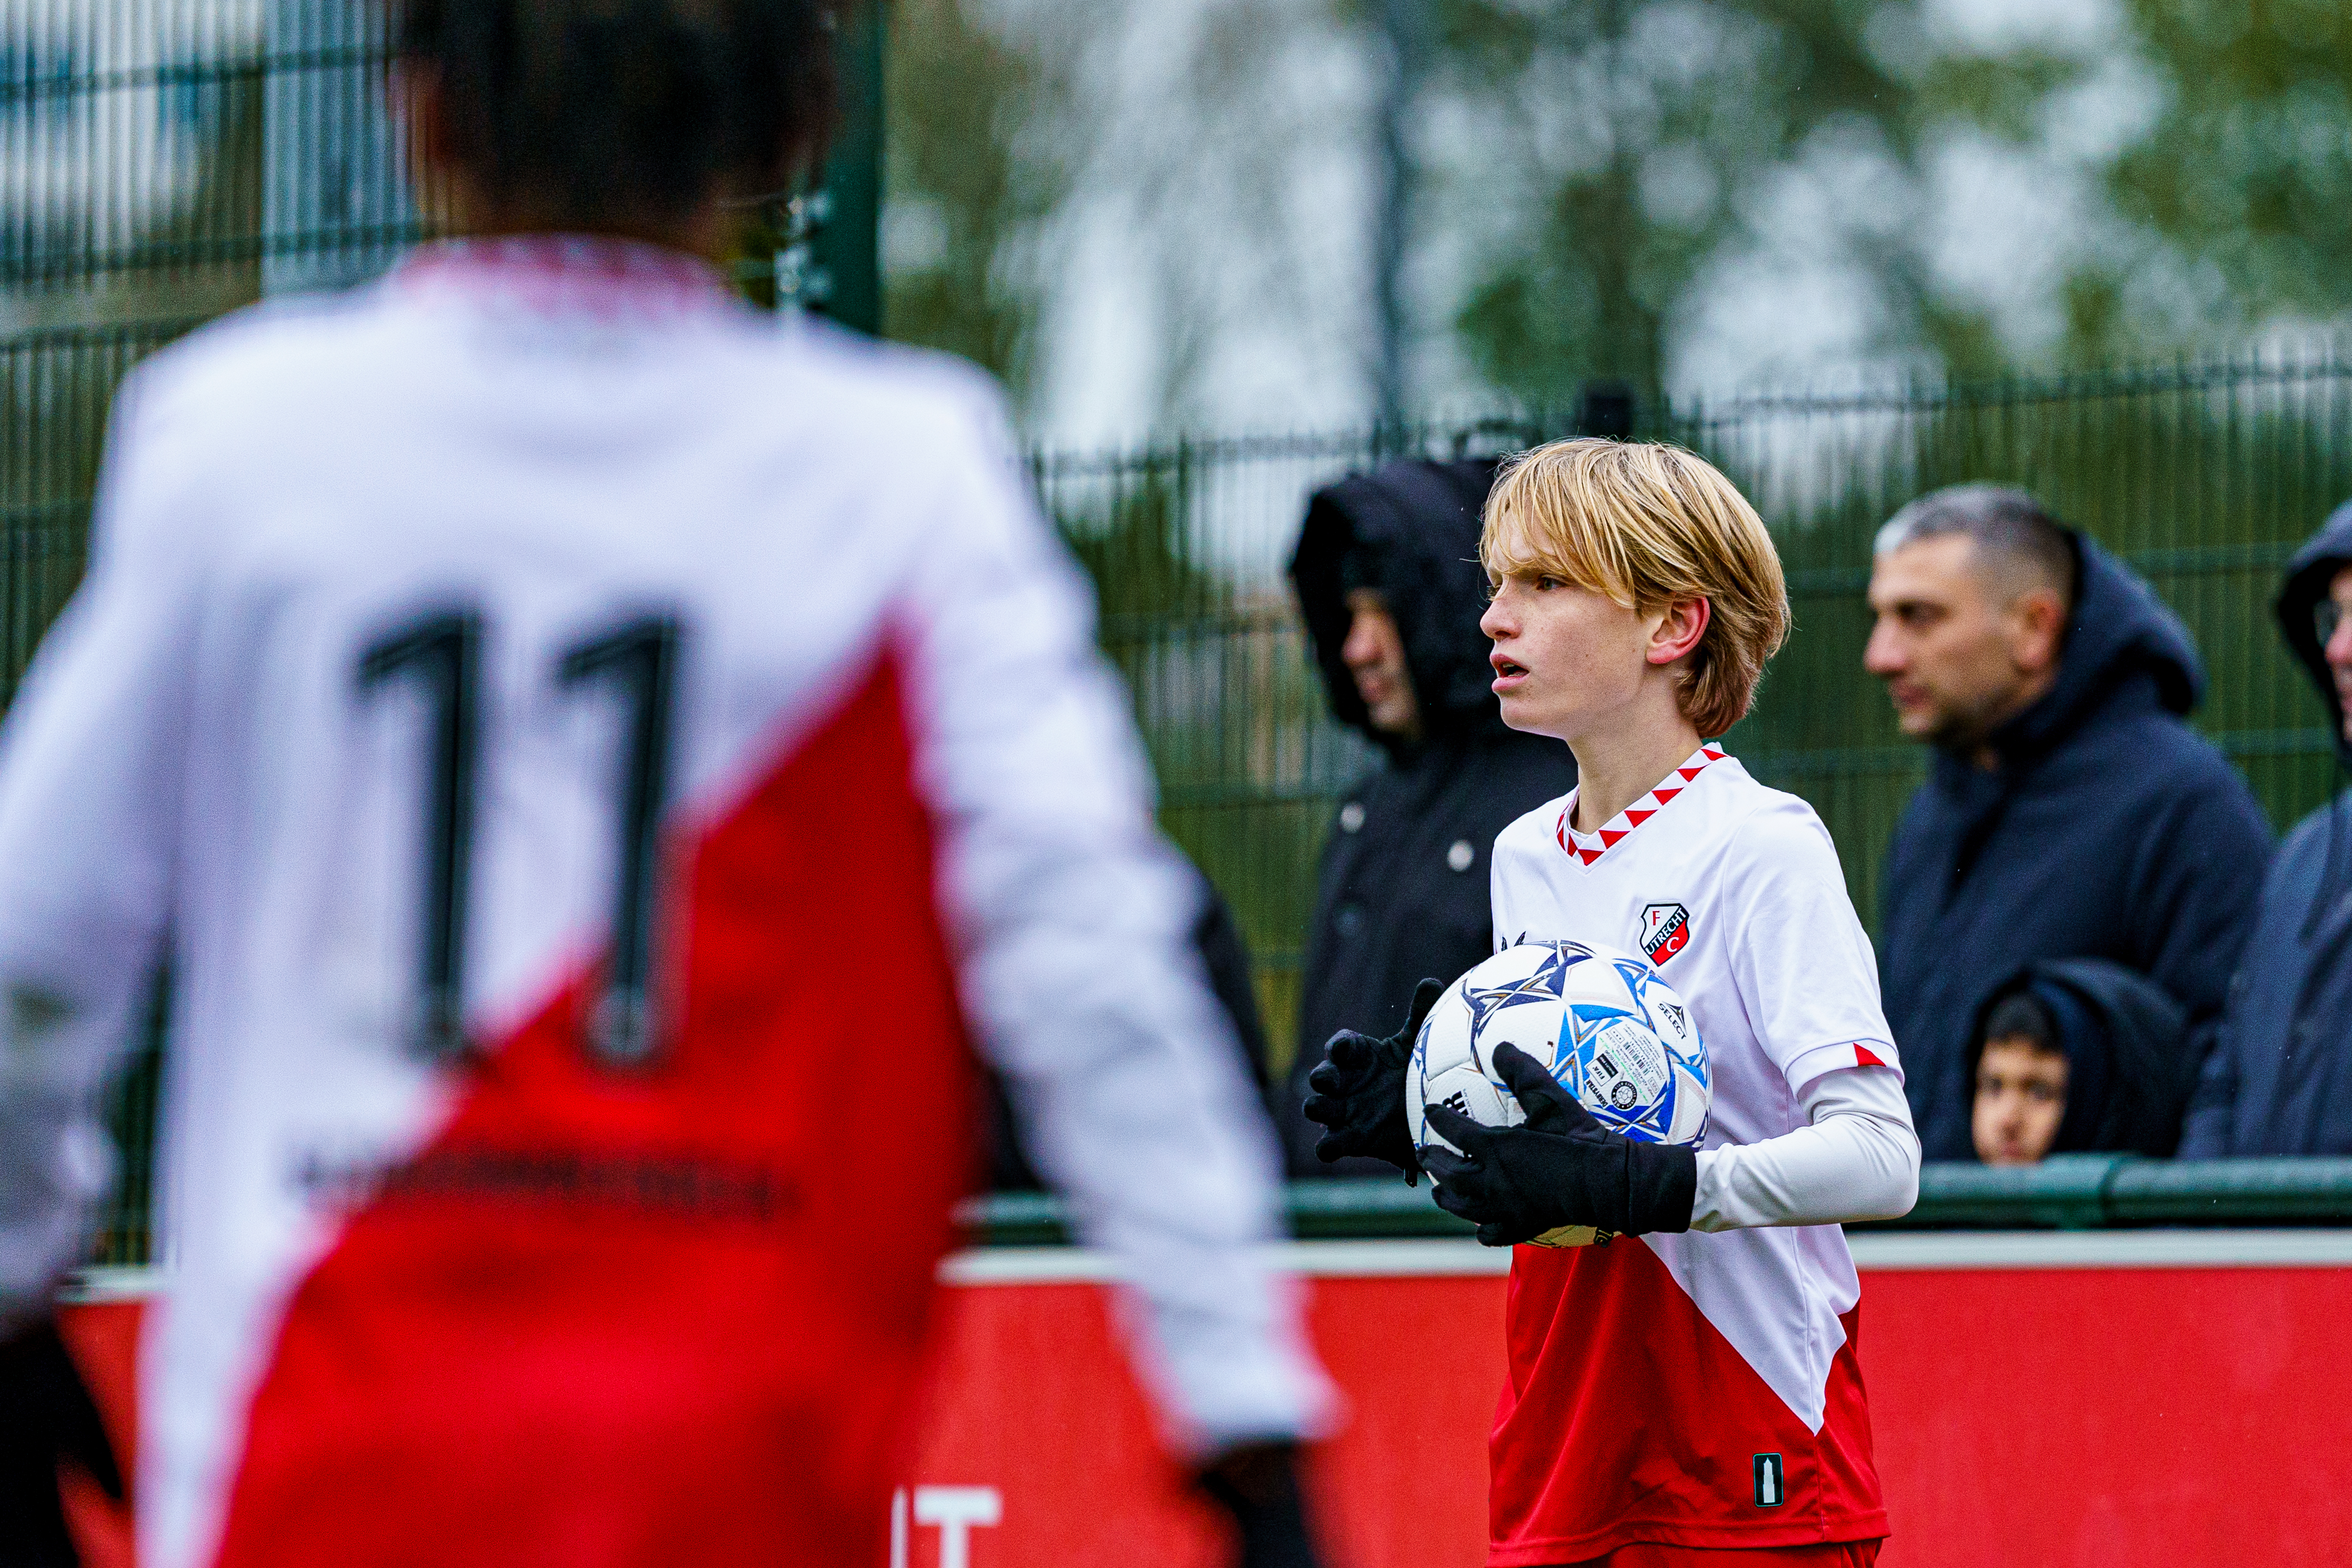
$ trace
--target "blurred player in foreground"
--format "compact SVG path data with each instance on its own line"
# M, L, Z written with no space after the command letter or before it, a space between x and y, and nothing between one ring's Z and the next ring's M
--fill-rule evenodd
M831 99L827 8L811 0L412 0L401 19L400 84L414 144L468 232L349 298L244 312L152 360L120 399L89 576L8 715L0 794L0 1302L17 1322L40 1312L104 1183L105 1150L89 1112L163 944L177 977L167 1150L175 1270L147 1341L138 1506L146 1568L259 1563L583 1565L880 1563L954 1203L972 1176L969 1036L1016 1086L1039 1161L1128 1270L1168 1422L1261 1563L1311 1562L1288 1454L1329 1403L1286 1290L1250 1252L1276 1233L1272 1144L1187 943L1192 883L1151 828L1147 776L1116 685L1092 651L1085 588L1025 497L992 389L961 367L780 325L736 303L718 271L728 202L785 185L815 152Z
M1642 1144L1607 1132L1530 1057L1505 1044L1493 1058L1528 1115L1524 1126L1490 1130L1438 1105L1430 1124L1466 1154L1426 1153L1442 1206L1475 1222L1486 1245L1514 1245L1562 1226L1594 1226L1625 1239L1572 1250L1522 1247L1513 1258L1507 1324L1510 1374L1491 1440L1491 1563L1666 1568L1717 1563L1867 1568L1886 1531L1855 1351L1860 1287L1838 1223L1904 1214L1915 1200L1919 1153L1878 996L1875 967L1826 831L1805 801L1762 787L1711 743L1742 716L1788 622L1782 573L1762 522L1726 478L1697 457L1668 446L1578 439L1537 449L1505 470L1488 504L1482 552L1496 594L1484 618L1506 722L1569 743L1580 769L1580 789L1516 821L1497 838L1491 875L1496 942L1591 940L1645 953L1691 1006L1716 1079L1711 1125L1701 1150ZM1412 1030L1385 1040L1335 1037L1307 1113L1329 1126L1328 1154L1372 1153L1415 1169L1402 1101Z

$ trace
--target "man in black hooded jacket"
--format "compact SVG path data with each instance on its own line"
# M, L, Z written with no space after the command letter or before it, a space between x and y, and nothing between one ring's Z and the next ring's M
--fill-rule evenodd
M1391 1166L1366 1158L1320 1164L1312 1150L1325 1130L1303 1118L1307 1073L1322 1060L1325 1040L1342 1028L1384 1036L1402 1027L1418 980L1453 978L1490 955L1489 857L1495 837L1520 814L1574 788L1574 762L1558 743L1507 729L1491 689L1490 644L1477 627L1487 596L1477 549L1481 511L1496 471L1494 462L1400 460L1336 484L1313 496L1291 567L1291 578L1334 715L1378 746L1382 759L1345 792L1325 846L1301 990L1297 1055L1279 1112L1290 1170L1297 1176L1395 1174Z
M1885 868L1880 959L1885 1011L1905 1060L1907 1092L1927 1159L1971 1157L1969 1053L1973 1025L1994 988L2036 959L2105 957L2151 978L2188 1013L2187 1061L2200 1060L2217 1028L2231 971L2250 928L2271 846L2269 827L2242 777L2185 721L2201 696L2205 674L2187 629L2139 578L2085 538L2057 524L2023 491L1965 485L1922 497L1888 521L1876 541L1870 599L1875 619L1864 665L1886 681L1904 731L1936 747L1932 771L1897 824Z
M2294 829L2273 865L2255 928L2236 977L2221 1037L2197 1089L2179 1152L2182 1157L2352 1155L2352 792L2341 792ZM2291 561L2275 608L2284 640L2318 685L2340 768L2352 768L2352 502L2338 507Z

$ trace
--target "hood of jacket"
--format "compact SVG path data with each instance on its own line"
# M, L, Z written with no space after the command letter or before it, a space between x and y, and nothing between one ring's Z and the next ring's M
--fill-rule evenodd
M2059 674L2052 689L1994 732L1989 742L2006 762L2029 760L2060 743L2120 687L2137 681L2148 683L2160 707L2184 716L2200 706L2205 686L2205 669L2188 627L2139 576L2095 542L2069 529L2078 561L2077 590L2060 659Z
M2338 756L2347 767L2352 767L2352 741L2345 737L2343 706L2313 624L2314 607L2326 595L2336 573L2352 563L2352 502L2346 502L2332 512L2316 533L2292 557L2274 608L2286 645L2306 669L2320 692Z
M1487 598L1485 573L1477 559L1481 512L1497 466L1491 458L1448 462L1402 458L1335 483L1313 495L1290 566L1291 580L1334 716L1393 754L1404 747L1398 738L1376 731L1341 653L1350 623L1342 564L1355 548L1366 550L1364 585L1380 589L1400 632L1426 741L1507 733L1491 687L1490 643L1477 628Z
M1997 988L1974 1020L1969 1078L1991 1008L2014 991L2030 990L2042 1000L2058 1024L2070 1070L2068 1101L2051 1153L2128 1152L2161 1158L2173 1154L2198 1065L2189 1060L2189 1016L2178 1001L2144 975L2104 958L2071 958L2036 961Z

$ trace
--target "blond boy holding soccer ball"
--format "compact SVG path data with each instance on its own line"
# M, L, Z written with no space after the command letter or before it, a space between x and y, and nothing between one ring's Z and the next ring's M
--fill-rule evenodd
M1514 1247L1507 1329L1510 1371L1491 1438L1491 1565L1610 1564L1612 1568L1868 1568L1887 1531L1855 1350L1861 1291L1839 1224L1906 1213L1916 1197L1919 1152L1877 990L1876 967L1825 829L1805 801L1759 784L1714 738L1742 717L1789 625L1785 585L1769 535L1737 487L1701 458L1667 445L1578 439L1538 447L1504 468L1487 505L1481 553L1495 593L1484 618L1503 716L1512 727L1560 739L1576 756L1580 788L1521 818L1496 839L1492 909L1497 942L1584 940L1644 953L1688 1003L1706 1043L1716 1082L1711 1128L1697 1149L1638 1143L1608 1132L1524 1051L1499 1047L1494 1064L1528 1114L1523 1126L1492 1129L1433 1106L1430 1124L1464 1153L1416 1152L1404 1128L1403 1063L1433 987L1425 981L1408 1030L1381 1041L1343 1032L1310 1081L1324 1158L1368 1153L1436 1178L1438 1203L1474 1223L1484 1244ZM1517 1245L1570 1225L1618 1233L1613 1244L1565 1250Z

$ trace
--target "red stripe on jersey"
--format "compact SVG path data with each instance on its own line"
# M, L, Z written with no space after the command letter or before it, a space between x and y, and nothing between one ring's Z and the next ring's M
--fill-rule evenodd
M1856 1063L1858 1067L1883 1067L1886 1065L1883 1060L1866 1047L1857 1044L1855 1047Z
M1663 783L1624 809L1591 836L1598 841L1589 847L1570 824L1579 797L1575 790L1570 793L1556 822L1555 836L1561 848L1587 866L1676 797L1685 786L1665 787ZM1711 747L1702 747L1691 761L1675 771L1685 781L1694 779L1714 761L1721 760L1726 754Z
M589 988L577 977L472 1072L452 1121L409 1173L358 1212L293 1297L254 1402L218 1562L225 1565L597 1564L880 1563L941 1257L953 1239L950 1207L970 1181L971 1078L953 976L935 909L932 830L916 792L896 668L887 660L835 715L783 758L732 813L685 850L681 1006L659 1064L635 1075L593 1065L580 1040Z
M1506 1313L1509 1373L1490 1440L1490 1564L1497 1568L1582 1562L1635 1542L1706 1548L1774 1547L1874 1539L1887 1534L1856 1350L1859 1307L1840 1318L1848 1337L1831 1364L1822 1427L1812 1433L1706 1319L1653 1250L1638 1239L1622 1239L1605 1246L1558 1250L1520 1247L1514 1258ZM1779 1455L1772 1475L1780 1502L1758 1505L1759 1456Z

